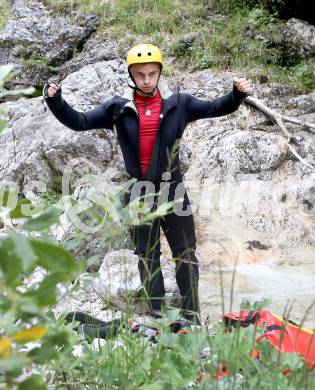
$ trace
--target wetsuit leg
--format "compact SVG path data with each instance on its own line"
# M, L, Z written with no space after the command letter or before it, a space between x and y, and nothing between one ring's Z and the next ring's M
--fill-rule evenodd
M160 250L160 219L158 218L148 224L142 225L132 225L131 232L135 248L135 254L139 256L138 269L139 269L140 277L150 309L157 310L161 310L161 305L164 299L165 292L164 287L164 281L161 269L160 260L161 251ZM128 205L130 198L130 193L127 193L125 199L125 200Z
M135 246L135 252L139 257L138 265L141 281L144 287L151 310L160 310L165 295L163 275L162 274L160 262L160 221L158 218L148 225L134 226L132 230L133 239Z
M199 303L198 288L199 276L198 261L195 255L196 243L196 239L194 221L192 215L177 215L174 211L170 214L165 216L161 219L161 224L174 258L176 265L176 279L182 298L182 303L181 307L184 316L188 319L198 323L199 322L198 315L194 314L200 312ZM184 197L183 209L186 209L189 204L189 199L185 190Z

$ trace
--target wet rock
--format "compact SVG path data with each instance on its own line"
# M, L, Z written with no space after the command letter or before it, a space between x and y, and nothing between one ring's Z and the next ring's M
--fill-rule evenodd
M57 289L58 294L57 305L53 310L57 316L66 313L74 311L80 311L89 313L103 320L110 320L114 317L112 311L105 309L102 300L98 294L93 291L91 285L93 277L86 273L84 273L77 279L75 284L65 285L59 285ZM41 268L36 268L32 274L28 278L24 280L24 284L28 290L28 288L34 288L44 279L47 274L47 271Z
M93 286L96 291L103 296L108 297L120 295L123 296L136 291L141 288L141 283L138 268L138 256L134 255L132 251L128 251L120 250L122 251L112 252L106 255L99 270L99 278L93 282Z
M214 118L193 123L185 130L184 137L192 151L188 170L185 175L187 183L192 187L191 198L196 204L195 220L197 229L198 243L197 249L201 262L210 262L216 257L229 265L233 264L233 255L240 255L242 262L255 262L269 255L276 249L282 251L286 248L307 247L315 243L315 233L312 223L313 210L310 204L315 205L313 188L314 174L288 153L283 135L277 126L271 124L265 116L243 104L236 113L220 118ZM255 86L255 93L271 108L280 113L297 117L302 120L313 121L312 114L304 114L303 118L298 117L302 110L298 108L288 113L288 100L296 96L296 91L281 85L269 83ZM194 94L203 89L201 99L212 99L229 90L229 78L211 74L207 71L180 78L182 89ZM295 148L311 164L314 160L314 135L310 132L300 131L301 126L291 126L290 131L303 140ZM255 239L255 233L259 235L259 241L271 248L267 251L245 251L240 243Z
M87 313L101 320L107 321L121 316L121 312L130 313L133 317L135 313L144 314L147 310L137 301L137 296L141 294L141 286L137 264L139 259L131 250L120 250L109 253L106 255L98 273L94 274L83 273L79 277L74 286L63 286L59 288L59 295L58 303L54 311L57 316L74 311L79 311ZM166 298L166 304L179 304L179 293L176 287L175 273L169 263L163 263L162 266L165 280ZM35 282L30 280L30 284Z

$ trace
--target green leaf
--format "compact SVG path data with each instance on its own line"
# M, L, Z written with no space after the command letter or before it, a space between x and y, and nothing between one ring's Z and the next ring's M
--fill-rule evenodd
M20 371L24 366L28 364L29 360L25 357L20 355L18 356L11 356L5 359L1 359L0 362L0 370L3 370L7 372L18 371Z
M304 363L301 358L297 353L283 353L281 356L280 363L283 370L286 369L290 369L295 370L298 368L299 368L303 367Z
M89 266L91 266L99 263L100 259L100 255L94 255L90 257L87 260L88 267Z
M173 323L178 317L180 312L180 309L179 309L174 308L166 310L165 319L165 324L169 324L169 325Z
M73 332L62 330L52 334L48 334L43 341L41 346L34 348L27 353L27 355L34 363L43 364L53 359L58 360L61 356L59 347L63 348L69 344L69 335Z
M49 305L54 305L56 302L56 287L58 283L66 282L68 279L68 274L64 272L56 272L46 276L40 284L38 288L34 289L29 289L25 295L30 297L34 297L35 302L39 307L43 307Z
M21 259L22 267L23 271L25 272L35 268L36 262L37 262L37 258L27 238L24 236L20 234L12 233L14 234L11 234L10 238L13 242L15 246L15 252L17 256Z
M177 363L177 359L175 358L179 358L181 356L176 354L174 359L172 359L172 355L174 355L174 351L170 351L164 358L162 364L161 362L160 375L161 379L165 381L169 381L174 387L175 388L180 388L184 381L183 379L184 379L182 375L184 367L179 367ZM174 361L176 362L174 365Z
M23 213L21 209L22 207L22 205L32 205L32 203L29 199L25 198L23 198L19 200L16 206L13 210L10 211L10 218L13 219L19 219L28 218Z
M19 275L23 272L30 271L36 267L37 257L34 252L27 238L22 235L14 233L8 237L4 240L0 242L0 268L2 269L6 282L11 286L15 285L20 282L18 279Z
M9 286L13 286L19 283L18 277L21 273L23 268L22 265L22 260L20 256L16 253L14 241L9 237L0 242L0 269L1 267L6 282Z
M73 274L81 270L83 265L85 266L85 262L78 262L63 248L57 245L47 242L39 240L31 239L30 241L33 249L38 257L39 261L39 265L52 272L65 272L67 276L67 280L71 280Z
M159 336L159 345L164 346L168 348L177 348L178 346L178 335L173 333L168 333L170 334L164 333Z
M18 315L23 319L31 317L40 313L40 309L33 297L23 296L19 298L18 305L17 304Z
M66 330L60 330L54 334L47 336L45 341L45 345L49 345L51 347L56 346L63 347L68 344L69 339L69 335L70 333Z
M43 364L49 361L54 359L58 360L59 352L55 346L47 345L43 344L41 347L35 348L34 348L27 353L27 355L32 361L33 362L39 364Z
M0 133L6 126L6 122L0 119Z
M48 228L52 225L58 222L59 222L59 218L62 212L62 211L57 209L54 207L49 207L49 208L36 218L28 220L23 226L24 229L31 231L40 231L44 230Z
M68 251L71 251L77 249L81 244L81 239L77 237L75 237L70 239L63 244L64 248Z
M8 207L9 198L10 194L10 191L6 189L7 190L4 190L0 191L0 207ZM16 192L14 195L17 196Z
M20 384L18 388L18 390L45 390L48 388L47 387L43 379L40 375L36 374L31 377L27 379Z

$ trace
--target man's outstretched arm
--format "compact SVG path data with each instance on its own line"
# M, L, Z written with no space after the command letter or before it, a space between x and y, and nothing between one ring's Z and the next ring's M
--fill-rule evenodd
M45 84L43 91L43 96L49 108L55 117L64 125L75 131L82 131L86 130L107 128L112 129L113 127L113 111L114 105L109 101L102 104L96 108L87 112L80 112L73 109L61 96L61 87L53 83L49 84Z
M235 78L233 84L233 90L230 92L222 96L211 101L202 100L187 94L187 123L195 120L214 117L226 115L231 113L238 109L239 106L246 97L247 96L252 93L252 89L251 82L244 78Z

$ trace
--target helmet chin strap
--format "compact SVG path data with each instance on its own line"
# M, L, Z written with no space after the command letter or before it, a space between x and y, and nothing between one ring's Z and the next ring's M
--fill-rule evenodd
M130 70L128 70L129 76L134 84L136 86L132 86L129 82L127 82L128 86L136 91L139 91L145 95L149 97L153 97L156 90L157 90L157 86L161 75L161 73L160 71L159 77L157 83L152 92L145 92L140 89L137 85L132 74Z

